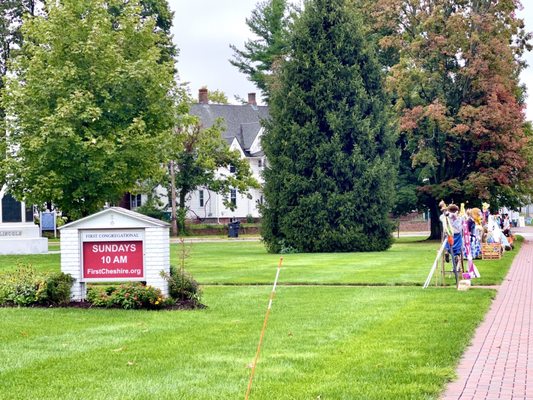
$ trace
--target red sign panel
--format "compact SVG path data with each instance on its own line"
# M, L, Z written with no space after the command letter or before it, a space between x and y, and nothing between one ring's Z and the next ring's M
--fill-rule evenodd
M143 253L143 241L112 241L110 242L83 242L83 278L90 279L131 278L144 278Z

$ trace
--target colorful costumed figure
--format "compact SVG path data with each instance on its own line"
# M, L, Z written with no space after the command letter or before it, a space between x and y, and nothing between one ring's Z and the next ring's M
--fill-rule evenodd
M474 208L470 210L470 214L468 220L468 227L470 234L470 246L473 259L481 258L481 248L483 227L482 226L482 214L480 208Z
M447 238L445 260L449 261L450 254L454 272L457 277L458 270L458 262L462 255L463 241L463 219L458 214L459 209L456 204L452 204L447 207L447 211L444 215L445 231Z
M473 236L471 229L475 229L475 224L470 214L470 218L469 218L463 222L463 233L465 240L464 250L464 254L467 260L468 268L468 272L463 273L463 279L468 279L479 278L480 276L479 272L476 267L473 261L472 238L475 240L475 233Z
M496 218L492 218L492 215L490 220L489 218L488 231L489 233L487 242L499 243L502 247L502 252L505 250L511 250L511 246L508 239L504 234L500 227L500 225Z
M450 254L452 259L453 269L456 280L456 284L458 284L459 274L460 271L457 267L457 262L462 258L462 245L463 241L462 234L462 222L464 220L457 215L458 207L453 204L447 207L443 200L438 204L442 213L439 219L441 221L443 229L443 241L424 284L423 287L427 288L436 269L439 261L444 253L446 262L450 262ZM444 280L444 265L443 263L442 275Z
M485 202L483 203L482 204L482 211L483 209L482 216L482 223L483 227L487 226L487 225L489 221L490 211L489 212L490 204Z
M456 256L461 254L463 242L462 237L463 224L463 220L458 214L459 208L454 204L452 204L447 207L448 213L447 218L448 224L451 229L453 236L453 243L447 242L449 243L448 250ZM451 230L448 227L448 233Z

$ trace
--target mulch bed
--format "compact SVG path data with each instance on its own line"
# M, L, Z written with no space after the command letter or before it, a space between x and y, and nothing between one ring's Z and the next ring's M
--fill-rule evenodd
M67 304L61 305L55 305L33 304L26 307L27 308L71 308L90 309L88 308L101 309L109 308L118 309L123 309L120 307L96 307L88 301L74 301ZM150 309L150 311L168 310L181 310L204 309L208 307L198 302L188 300L183 301L178 301L174 304L163 308L154 309ZM21 307L23 306L11 305L2 305L0 307L9 308L14 308Z

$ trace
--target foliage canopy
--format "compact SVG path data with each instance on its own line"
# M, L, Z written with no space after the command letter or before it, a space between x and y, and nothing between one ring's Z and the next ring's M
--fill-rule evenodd
M384 33L380 40L381 48L398 57L388 72L387 86L393 97L395 108L400 119L403 180L415 190L419 203L430 209L432 217L432 237L440 238L437 204L440 200L466 202L473 207L484 201L491 203L492 207L519 205L532 186L531 137L524 128L523 91L519 84L519 74L524 65L520 58L524 50L528 48L530 35L523 31L523 21L515 15L520 2L513 0L491 1L461 1L433 0L426 2L407 0L380 1L367 3L367 10L373 18L376 29Z
M102 207L106 201L115 202L126 192L132 190L138 182L155 174L160 164L158 145L161 135L167 135L175 121L172 93L175 89L173 61L162 61L161 34L155 28L155 19L141 16L141 6L137 0L128 2L95 0L66 0L59 3L47 3L47 17L35 17L25 22L23 27L24 43L21 53L13 60L13 75L8 78L4 104L8 114L8 142L10 146L7 163L10 189L17 197L31 203L40 204L50 200L71 218L77 218L91 213ZM121 13L115 12L120 5Z
M176 200L171 198L171 202L176 202L177 210L178 231L183 232L185 225L185 217L188 209L187 200L191 192L201 187L223 196L223 203L227 208L235 209L228 196L233 188L242 194L246 194L250 188L259 188L258 183L252 175L248 161L236 150L232 150L222 135L225 128L223 119L217 119L212 126L203 126L196 116L188 115L180 119L176 131L167 147L167 157L169 161L169 173L167 177L168 186L176 188Z

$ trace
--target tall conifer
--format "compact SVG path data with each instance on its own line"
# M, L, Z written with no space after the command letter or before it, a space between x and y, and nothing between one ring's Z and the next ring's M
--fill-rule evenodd
M391 207L397 163L397 154L394 144L394 132L386 110L387 100L382 88L382 73L374 51L362 33L360 20L346 8L345 0L311 0L306 2L303 14L295 25L287 59L281 66L272 93L270 104L271 119L267 124L262 144L269 163L265 173L265 205L263 209L263 237L270 251L279 251L286 247L307 252L356 251L376 251L388 248L391 243L391 224L387 216Z

